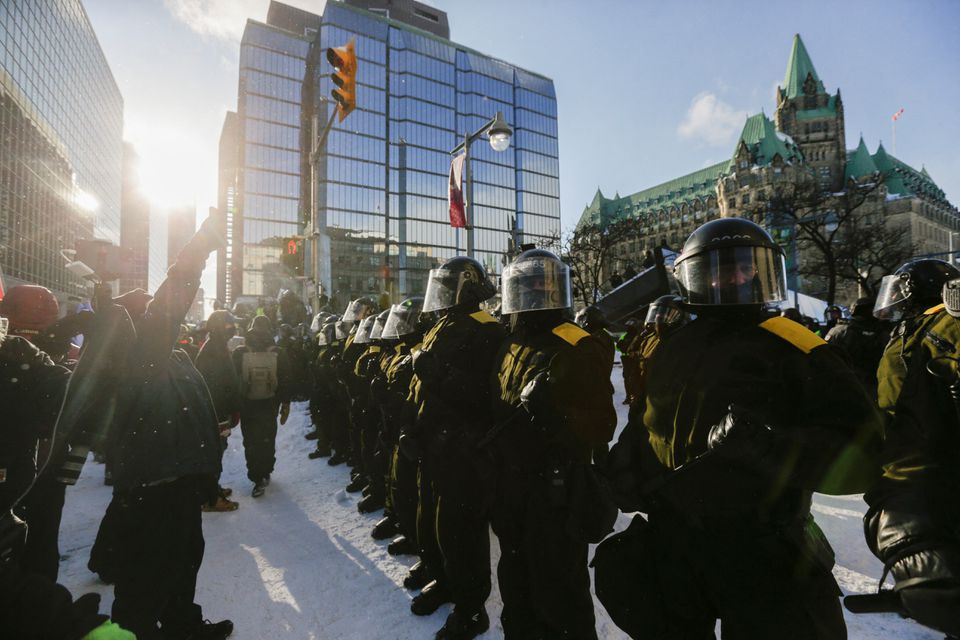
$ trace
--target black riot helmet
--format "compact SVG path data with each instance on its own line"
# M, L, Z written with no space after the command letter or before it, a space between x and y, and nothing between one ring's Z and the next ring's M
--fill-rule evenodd
M875 317L885 320L898 321L904 317L914 316L942 302L942 291L945 283L960 276L960 270L945 261L934 259L918 259L903 264L892 274L883 277L873 311Z
M412 297L392 306L382 332L382 338L396 340L415 333L422 333L422 325L420 319L424 297Z
M482 264L475 259L463 256L457 256L446 261L441 266L430 271L424 299L423 311L427 312L440 311L463 305L475 306L496 294L496 287L491 283L487 273Z
M658 334L683 325L689 320L689 315L682 305L683 300L679 295L669 294L660 297L649 305L647 315L644 323L645 327L655 329Z
M762 227L746 219L730 217L713 220L702 225L689 236L675 262L675 275L680 285L684 302L692 306L716 307L759 307L786 299L786 271L783 251Z
M569 267L550 251L542 249L530 249L522 253L509 265L504 269L502 276L502 300L501 313L507 314L556 309L567 309L572 307L572 293Z
M326 346L334 344L337 341L343 339L343 337L339 336L337 331L338 317L334 315L328 318L317 334L317 341L319 346Z

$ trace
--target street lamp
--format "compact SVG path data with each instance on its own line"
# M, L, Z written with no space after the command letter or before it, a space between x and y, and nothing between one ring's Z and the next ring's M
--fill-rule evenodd
M501 152L506 150L509 146L513 131L506 122L501 111L497 111L495 116L476 131L464 136L464 141L451 150L450 154L454 155L463 150L464 154L464 168L466 186L464 202L464 211L466 220L467 236L467 256L474 258L474 229L472 212L473 196L472 171L470 165L470 145L484 134L488 134L491 147L494 151Z

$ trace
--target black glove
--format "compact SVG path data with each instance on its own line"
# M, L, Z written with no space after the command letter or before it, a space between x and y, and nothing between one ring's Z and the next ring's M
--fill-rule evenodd
M422 457L423 453L419 440L413 435L406 433L402 433L399 438L398 444L401 454L411 461L417 461Z
M386 378L381 375L377 375L371 380L370 387L370 394L374 402L380 405L387 405L391 399L391 395L389 389Z
M550 411L552 404L552 395L550 389L550 380L548 371L541 371L522 388L520 397L521 405L530 415L535 416L543 417Z
M708 450L717 452L720 456L753 460L760 459L771 449L775 441L775 431L756 414L742 407L731 404L728 408L728 412L719 423L711 427L707 440Z
M435 355L428 351L424 350L419 350L414 352L412 361L414 373L424 382L429 382L435 380L440 377L441 366Z

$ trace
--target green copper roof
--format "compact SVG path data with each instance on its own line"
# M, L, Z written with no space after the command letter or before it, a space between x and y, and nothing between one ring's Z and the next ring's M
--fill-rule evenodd
M846 168L846 179L863 177L872 175L879 171L861 136L857 149L852 155L848 156Z
M885 149L881 143L871 158L880 172L884 175L886 188L889 194L894 194L904 196L925 196L937 201L947 202L945 193L936 184L925 171L919 171L887 153Z
M784 162L799 160L802 156L798 148L789 137L777 132L774 123L761 112L748 118L734 149L733 157L729 164L728 171L732 171L735 167L735 159L740 147L741 142L747 145L756 165L763 166L769 165L775 156L779 155Z
M795 34L792 50L790 55L782 89L787 98L794 98L804 94L803 87L808 75L812 75L817 87L817 93L825 93L825 88L818 76L808 53L799 34Z
M577 227L589 224L606 224L615 220L631 217L636 218L639 212L654 211L716 196L716 181L727 168L729 161L724 161L719 163L624 197L610 199L604 198L598 188L592 202L585 208Z

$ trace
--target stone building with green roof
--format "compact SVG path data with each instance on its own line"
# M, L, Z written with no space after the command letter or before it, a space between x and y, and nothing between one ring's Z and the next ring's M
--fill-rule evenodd
M748 117L736 142L730 159L626 196L605 197L599 189L582 213L576 229L627 222L637 231L615 247L604 276L641 264L647 251L664 244L678 250L691 231L704 222L717 217L748 215L780 185L815 182L820 191L832 193L844 190L852 181L861 185L882 176L882 183L858 210L868 220L897 226L903 230L904 241L917 247L917 256L948 252L951 234L960 228L960 214L923 167L919 171L889 154L881 143L872 155L861 137L857 149L846 150L844 112L840 89L830 95L819 77L800 35L795 36L783 83L776 91L777 108L772 121L764 112ZM816 282L799 282L800 290L815 295L820 293ZM840 302L856 296L856 291L841 291Z

